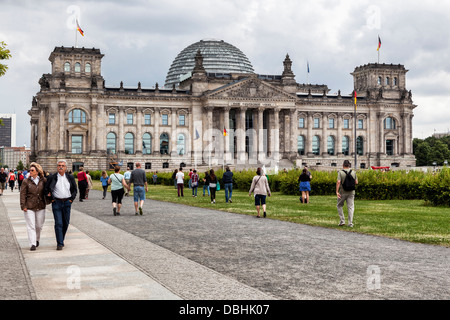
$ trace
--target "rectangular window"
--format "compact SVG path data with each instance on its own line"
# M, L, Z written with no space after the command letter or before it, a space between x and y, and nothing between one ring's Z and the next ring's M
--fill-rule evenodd
M320 119L318 118L314 118L314 128L320 128Z
M133 114L131 113L127 113L127 123L128 125L132 125L133 123Z
M335 120L334 118L330 118L329 121L329 127L330 129L334 129L335 125Z
M349 125L349 119L344 119L344 129L349 129L350 128Z
M83 136L81 136L73 135L71 138L71 149L73 154L82 154L82 144Z
M185 126L185 115L179 115L179 125L181 126Z
M109 113L109 124L115 124L115 113Z
M298 127L301 128L305 128L305 125L304 118L300 118L299 121Z
M358 129L364 129L363 123L363 119L358 119Z
M144 124L147 125L151 125L151 114L145 114L144 117Z
M147 170L152 169L152 163L145 163L145 169Z
M168 125L168 116L167 114L163 114L162 117L162 125Z
M392 156L394 153L394 140L386 140L386 154L390 156Z

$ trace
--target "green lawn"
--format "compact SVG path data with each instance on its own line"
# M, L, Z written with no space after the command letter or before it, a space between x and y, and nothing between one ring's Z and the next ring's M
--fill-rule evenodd
M310 196L310 204L300 204L298 196L284 195L276 191L271 197L267 197L267 218L280 220L309 225L343 230L349 232L355 232L399 239L414 242L450 247L450 234L449 230L450 214L450 209L445 207L438 207L426 206L422 200L391 200L379 201L355 200L354 227L338 227L339 219L336 207L336 197L330 196ZM211 204L209 196L202 197L202 187L198 188L198 197L193 199L191 189L185 188L185 196L178 198L177 191L174 187L149 185L149 191L147 195L150 199L183 204L192 206L208 208L248 215L256 215L253 196L249 197L247 192L233 191L233 204L225 203L224 190L217 191L216 204ZM95 188L101 190L100 182L94 181ZM346 206L344 212L347 218Z

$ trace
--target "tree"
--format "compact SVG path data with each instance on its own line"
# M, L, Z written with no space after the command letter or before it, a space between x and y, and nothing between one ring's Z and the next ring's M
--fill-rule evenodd
M6 48L6 44L2 41L0 41L0 63L2 59L3 60L7 60L12 57L11 56L10 51ZM3 76L8 68L8 66L1 63L0 64L0 77ZM4 125L2 120L0 118L0 125Z
M24 170L24 166L22 161L20 160L18 163L17 167L15 168L19 171L23 171Z

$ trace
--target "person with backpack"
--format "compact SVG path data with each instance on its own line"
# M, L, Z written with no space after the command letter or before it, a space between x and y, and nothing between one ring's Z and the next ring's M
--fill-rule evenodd
M199 175L198 175L196 170L194 170L192 175L191 176L191 181L192 195L193 197L197 197L197 193L199 180Z
M351 163L346 159L343 164L343 169L338 172L336 187L337 203L337 208L340 219L339 226L345 226L345 217L343 211L343 207L345 202L347 202L348 216L348 226L353 228L354 202L356 185L358 184L357 176L355 171L351 170Z

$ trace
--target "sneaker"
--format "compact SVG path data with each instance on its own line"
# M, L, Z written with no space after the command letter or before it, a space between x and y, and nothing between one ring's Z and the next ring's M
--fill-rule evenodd
M347 226L353 228L353 224L350 224Z
M117 215L116 210L116 208L113 208L113 215L116 216Z
M263 215L264 218L266 218L266 212L264 212Z
M339 223L338 227L339 226L344 226L346 224L344 223Z
M143 212L142 207L139 207L139 214L142 215L143 215Z
M135 216L138 216L139 215L137 211L135 214Z
M36 241L36 248L39 247L39 241Z
M63 248L63 247L58 245L56 250L62 250Z
M116 215L119 216L120 216L120 212L117 212Z
M30 251L35 251L36 250L36 246L34 245L32 245L30 249Z
M232 201L233 200L229 199L229 202L232 203Z
M214 205L216 203L214 199L213 201Z

